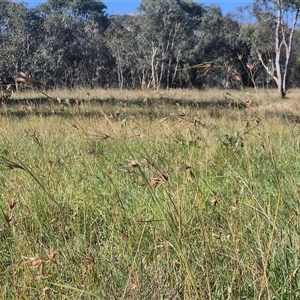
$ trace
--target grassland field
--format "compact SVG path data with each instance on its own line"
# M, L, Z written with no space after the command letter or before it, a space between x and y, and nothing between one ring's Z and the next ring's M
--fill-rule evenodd
M300 299L300 150L300 98L298 90L291 90L286 99L280 99L274 90L256 90L234 91L206 90L132 91L79 89L75 90L55 90L44 94L38 91L15 93L9 101L0 105L0 299L241 299Z

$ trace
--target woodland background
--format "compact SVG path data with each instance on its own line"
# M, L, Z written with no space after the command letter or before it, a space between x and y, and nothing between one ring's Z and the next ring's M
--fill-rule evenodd
M243 86L250 87L254 85L262 87L272 87L276 85L259 61L254 46L259 48L264 60L271 64L274 54L274 40L273 35L276 24L276 15L267 15L261 8L264 1L255 1L252 6L224 16L219 6L208 6L193 1L175 0L142 0L138 8L139 13L130 15L107 15L105 4L97 0L50 0L33 8L29 8L24 4L8 0L0 2L0 77L2 81L20 71L39 80L48 88L74 87L101 88L124 88L128 89L151 88L201 88L220 87L231 88ZM296 31L293 41L293 46L289 62L288 87L300 87L300 58L298 48L300 34ZM247 63L253 66L250 79ZM256 22L247 20L246 15L254 17Z

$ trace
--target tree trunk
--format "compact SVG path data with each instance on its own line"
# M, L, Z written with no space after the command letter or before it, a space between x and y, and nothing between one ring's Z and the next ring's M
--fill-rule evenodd
M155 48L153 41L152 43L152 53L151 62L152 78L152 88L155 88L156 90L156 75L155 68L156 70L155 63L155 58L158 50L156 46Z
M286 82L287 84L287 75L289 62L293 39L297 21L299 16L299 9L295 9L294 18L289 35L288 42L285 34L286 30L285 25L283 21L283 9L281 0L277 0L277 22L275 34L275 69L273 65L271 71L265 63L260 52L257 49L256 51L260 61L267 72L276 83L279 95L283 99L286 95L287 87ZM280 60L282 52L282 45L285 49L285 60L284 67L282 70ZM273 73L276 69L276 75Z

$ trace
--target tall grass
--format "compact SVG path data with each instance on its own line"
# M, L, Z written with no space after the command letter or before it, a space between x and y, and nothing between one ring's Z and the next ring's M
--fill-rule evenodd
M267 91L260 95L260 106L255 101L257 94L210 91L205 92L185 91L123 93L112 91L94 96L90 94L80 98L74 90L71 95L53 93L52 98L60 97L62 103L46 102L39 96L26 94L24 100L19 96L12 105L4 105L0 110L1 172L0 179L2 220L0 224L1 254L0 299L297 299L299 295L299 174L299 131L297 104L293 97L285 102L268 97ZM63 104L63 98L71 99L71 105ZM79 106L77 98L85 99ZM253 106L244 105L249 99Z

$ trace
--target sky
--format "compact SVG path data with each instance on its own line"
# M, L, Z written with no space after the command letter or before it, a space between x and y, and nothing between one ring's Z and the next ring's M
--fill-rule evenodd
M107 7L106 13L110 15L114 14L131 13L136 13L140 1L136 0L129 0L131 1L121 0L117 1L113 0L101 0ZM228 13L234 13L237 7L244 6L253 2L254 1L240 0L229 0L231 1L225 0L205 0L201 1L195 1L202 3L206 5L214 4L221 7L223 15L225 15ZM29 7L34 7L36 5L47 1L35 0L24 0L24 2L28 4ZM14 2L21 2L21 0L18 0Z

